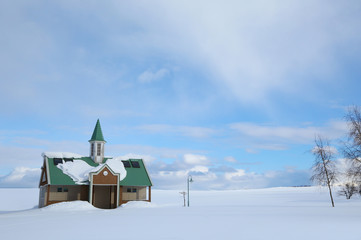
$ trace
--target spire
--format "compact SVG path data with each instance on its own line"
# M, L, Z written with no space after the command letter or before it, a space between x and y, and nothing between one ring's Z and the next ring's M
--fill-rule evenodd
M91 138L89 141L89 142L92 141L102 141L107 142L104 139L101 128L99 119L98 119Z

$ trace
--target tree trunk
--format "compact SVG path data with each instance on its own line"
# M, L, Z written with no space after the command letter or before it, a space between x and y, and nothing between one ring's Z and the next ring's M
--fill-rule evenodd
M321 151L321 154L322 160L324 167L327 180L327 184L329 189L330 199L331 199L332 207L334 207L334 202L332 194L331 185L327 169L324 156L323 155Z
M330 184L328 184L329 192L331 200L332 206L333 208L334 206L334 202L333 198Z

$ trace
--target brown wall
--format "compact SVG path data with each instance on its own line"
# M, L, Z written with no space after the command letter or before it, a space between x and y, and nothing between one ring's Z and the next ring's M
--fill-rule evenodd
M119 189L119 207L122 203L122 199L123 195L122 197L123 190L123 186L120 186Z
M115 184L116 186L117 182L117 175L113 175L110 170L106 167L98 174L97 175L93 175L93 184ZM105 176L104 173L106 170L108 173L109 174Z

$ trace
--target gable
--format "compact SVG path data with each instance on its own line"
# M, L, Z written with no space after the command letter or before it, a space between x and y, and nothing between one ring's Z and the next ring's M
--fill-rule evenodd
M91 177L92 184L97 185L97 184L106 185L116 185L118 184L119 174L115 174L107 165L104 165L98 172L94 173L90 173Z

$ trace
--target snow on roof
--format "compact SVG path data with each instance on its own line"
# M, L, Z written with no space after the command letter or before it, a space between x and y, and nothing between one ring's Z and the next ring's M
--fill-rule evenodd
M108 159L105 164L107 164L115 173L119 173L120 174L120 178L119 181L123 180L126 177L127 173L123 163L122 162L123 157L115 157L111 159ZM103 163L102 165L104 165Z
M76 160L60 163L56 166L63 171L63 173L67 175L72 178L73 181L77 184L87 184L89 180L89 174L92 173L99 171L104 165L107 165L114 173L118 173L120 176L119 181L123 180L126 177L127 173L122 162L120 157L116 157L118 158L108 159L106 162L95 167L89 165L89 164L82 160Z
M75 153L65 152L43 152L42 154L43 158L45 156L49 158L80 158L84 156Z
M91 166L84 161L82 160L73 160L75 161L70 161L61 163L56 166L63 171L63 173L67 175L72 178L73 181L77 184L86 184L89 179L89 173L93 171L96 167Z

